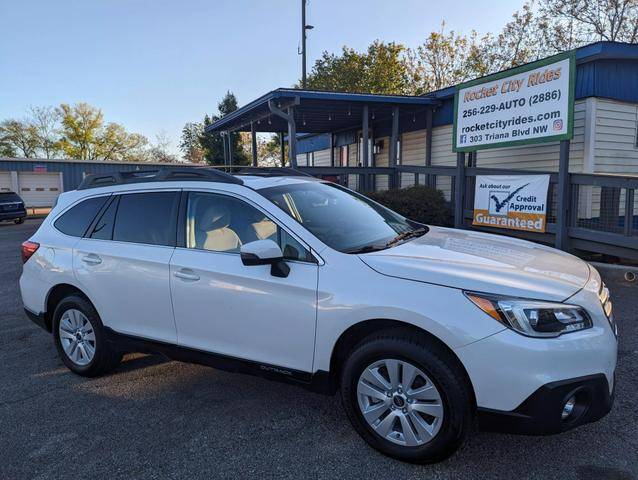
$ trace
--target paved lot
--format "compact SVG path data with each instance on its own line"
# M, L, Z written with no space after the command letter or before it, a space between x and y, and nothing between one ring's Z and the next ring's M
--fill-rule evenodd
M600 422L554 437L525 437L476 432L456 455L444 463L432 466L407 465L385 457L368 447L351 429L337 397L324 397L290 386L148 356L130 355L113 375L97 379L83 379L69 372L58 358L50 336L30 322L22 312L17 285L21 268L19 246L38 226L33 219L21 226L0 223L0 468L0 479L45 478L253 478L456 478L571 478L622 479L638 478L638 285L625 283L615 272L605 276L612 289L621 333L617 397L613 412Z

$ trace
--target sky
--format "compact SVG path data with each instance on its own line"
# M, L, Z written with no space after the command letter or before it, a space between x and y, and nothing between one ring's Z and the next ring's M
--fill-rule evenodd
M187 121L201 121L205 113L215 113L217 104L227 90L233 91L242 105L275 88L292 86L301 76L301 56L296 53L300 42L301 0L0 0L1 37L0 44L0 119L24 117L28 107L86 102L102 109L106 120L121 123L130 131L145 134L152 142L160 131L172 141L171 150L177 152L181 129ZM416 47L445 20L448 29L459 31L497 32L523 3L515 0L478 1L372 0L307 0L307 23L316 26L308 35L308 71L322 51L337 52L345 45L363 51L375 38Z

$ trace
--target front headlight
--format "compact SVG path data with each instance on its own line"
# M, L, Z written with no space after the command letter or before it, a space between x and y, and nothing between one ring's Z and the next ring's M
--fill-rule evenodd
M539 337L556 337L562 334L583 330L592 327L591 319L585 310L578 306L564 304L512 298L480 294L471 292L465 292L466 297L483 311L506 326L526 336Z

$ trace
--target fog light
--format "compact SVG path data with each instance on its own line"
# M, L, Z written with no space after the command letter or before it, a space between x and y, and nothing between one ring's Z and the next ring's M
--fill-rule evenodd
M572 413L576 403L576 398L575 396L571 396L563 406L563 410L561 415L561 419L564 420L568 418Z

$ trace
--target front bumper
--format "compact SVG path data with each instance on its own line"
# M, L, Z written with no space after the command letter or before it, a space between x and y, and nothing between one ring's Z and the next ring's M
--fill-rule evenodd
M614 398L613 391L604 374L598 374L549 383L539 388L522 403L519 407L512 411L502 411L485 408L478 408L479 425L481 429L502 432L532 435L547 435L563 432L584 424L596 421L603 417L611 410ZM563 420L561 416L565 402L574 395L576 399L576 404L570 415Z

